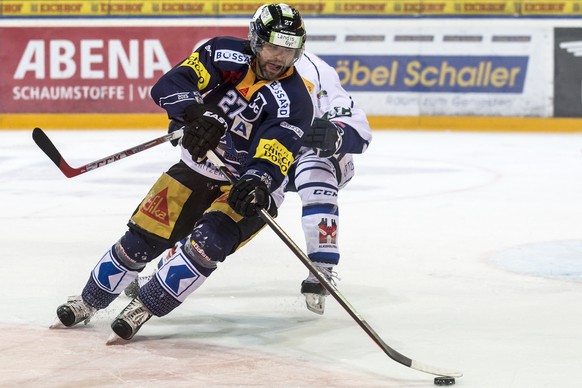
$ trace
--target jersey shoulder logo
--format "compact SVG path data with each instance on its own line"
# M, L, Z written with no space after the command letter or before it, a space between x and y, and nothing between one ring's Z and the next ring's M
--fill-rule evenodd
M194 52L179 66L186 66L192 68L196 74L198 78L197 85L200 90L204 89L208 84L210 80L210 74L204 66L200 61L198 52Z
M237 51L233 50L223 49L219 49L214 52L214 61L218 62L219 61L224 61L238 63L243 64L249 62L249 57Z
M286 92L279 81L273 81L267 85L267 86L273 95L278 106L277 113L277 118L288 118L290 115L290 101L288 96Z

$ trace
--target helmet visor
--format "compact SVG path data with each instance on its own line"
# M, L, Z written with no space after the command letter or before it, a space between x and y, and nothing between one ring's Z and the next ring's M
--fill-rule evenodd
M284 67L288 67L292 65L302 56L304 49L300 37L282 34L277 32L272 32L270 42L266 41L257 36L253 43L253 51L264 59L275 59L280 62Z

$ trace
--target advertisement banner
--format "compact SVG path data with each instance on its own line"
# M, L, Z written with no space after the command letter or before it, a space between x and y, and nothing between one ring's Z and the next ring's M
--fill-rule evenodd
M555 64L554 77L554 117L582 117L582 28L556 28L554 31L554 60Z
M229 16L252 15L257 8L266 3L259 1L208 1L168 0L163 1L151 0L138 1L134 0L47 0L41 1L19 0L0 0L0 16L28 16L39 17L62 16L156 16L160 17L167 16ZM336 13L336 1L331 0L317 1L298 0L292 4L304 15L320 15Z
M343 32L338 32L327 41L308 41L308 49L319 55L336 69L344 86L370 115L409 116L522 116L539 117L552 117L553 66L547 56L552 47L551 28L529 24L520 25L510 21L498 21L479 25L465 21L448 21L446 26L434 21L416 29L411 23L389 24L369 20L366 27L354 28L348 23ZM308 24L308 31L315 35L332 31L320 22Z
M455 14L470 15L516 15L519 11L519 2L515 1L485 0L465 0L455 2L454 10Z
M524 0L521 4L521 10L520 14L524 16L550 16L554 15L558 16L574 15L578 15L582 14L582 1L578 0L567 0L563 1L557 0Z
M179 16L209 16L217 14L217 3L212 1L197 1L177 0L155 1L146 0L142 1L130 0L47 0L43 1L23 0L0 0L0 15L7 16L26 16L39 17L62 16Z
M521 24L508 20L477 24L473 21L451 20L444 27L438 20L413 22L387 23L380 19L361 21L347 20L340 26L331 19L306 19L306 26L308 31L307 50L320 56L336 69L343 85L370 116L459 116L552 117L554 109L554 66L550 59L553 45L553 28L535 23ZM0 27L0 60L3 65L0 86L0 114L102 113L115 114L142 114L163 113L149 97L151 87L161 75L188 56L191 51L203 41L214 36L227 35L245 37L249 31L247 21L237 19L216 21L210 19L195 26L187 26L191 21L158 21L152 26L147 26L153 21L108 21L109 25L82 26L83 20L74 23L59 21L58 25L19 27L17 22L8 27ZM557 67L568 73L573 65L568 63ZM556 57L577 60L571 54L564 52ZM570 80L566 80L569 88L580 87ZM576 34L570 40L582 40Z
M421 55L399 56L367 55L350 55L336 56L326 55L321 57L329 63L336 64L336 68L343 86L350 92L427 92L440 93L444 92L459 93L522 93L527 72L528 56L467 56Z
M582 14L582 0L515 0L511 1L491 0L393 0L389 1L377 0L296 0L288 2L306 16L333 16L350 17L373 16L456 16L460 15L489 16L562 16ZM127 16L131 17L198 16L208 17L213 16L246 16L252 14L256 8L265 3L258 1L223 0L49 0L0 0L0 17L51 17L55 16L80 17Z
M0 113L161 113L149 96L150 89L157 79L174 65L186 58L201 41L219 35L246 36L247 27L59 27L55 28L43 27L34 28L0 27L0 61L3 65L0 86Z

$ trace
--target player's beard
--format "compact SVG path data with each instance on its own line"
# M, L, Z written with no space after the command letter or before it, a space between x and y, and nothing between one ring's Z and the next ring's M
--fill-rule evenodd
M266 62L262 63L257 59L255 62L255 67L257 75L262 79L267 80L275 80L283 74L287 68L283 65L278 63L272 62Z

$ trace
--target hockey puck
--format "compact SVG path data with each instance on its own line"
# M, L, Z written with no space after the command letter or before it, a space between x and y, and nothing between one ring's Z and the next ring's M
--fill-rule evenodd
M453 377L444 376L434 377L434 384L438 386L447 386L454 385L455 383L455 378Z

